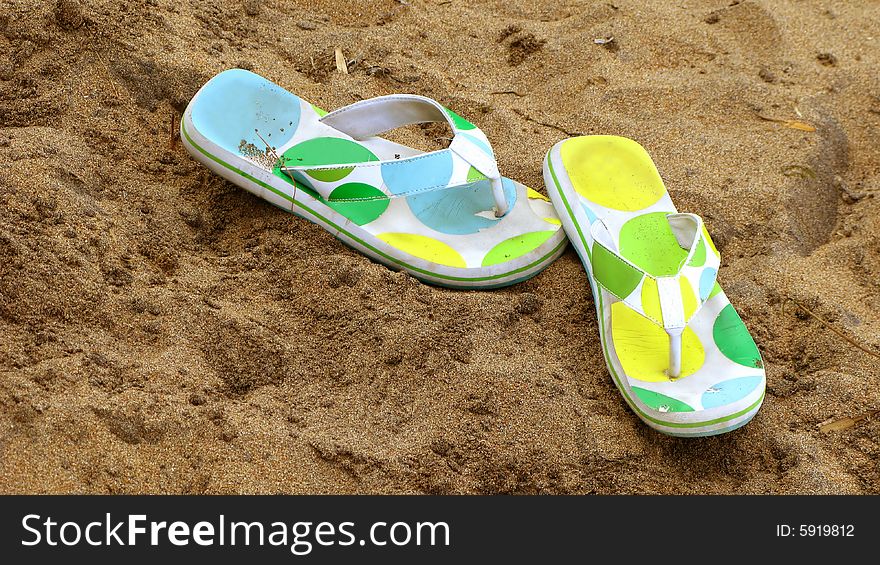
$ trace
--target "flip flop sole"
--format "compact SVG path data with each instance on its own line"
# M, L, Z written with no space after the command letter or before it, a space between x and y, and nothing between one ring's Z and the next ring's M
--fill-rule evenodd
M295 104L299 108L291 121L293 128L309 119L313 122L323 112L262 78L236 71L227 71L209 82L191 102L181 121L181 140L191 155L219 175L276 206L319 225L349 246L395 270L403 270L426 282L454 288L485 289L507 286L530 278L548 266L564 251L567 239L547 199L520 184L505 179L520 205L501 221L479 217L467 219L466 229L456 232L461 226L446 226L443 222L457 219L447 214L461 213L474 199L474 188L470 194L432 197L420 196L418 201L405 198L394 207L378 189L356 182L346 184L342 190L372 190L379 194L375 201L362 204L357 198L327 203L298 181L294 183L283 173L247 157L242 149L246 140L242 139L238 154L228 138L239 139L247 129L240 117L233 120L235 136L224 131L222 126L206 123L211 131L201 131L199 124L206 121L193 116L200 95L216 80L225 88L257 88L283 100L274 107ZM314 153L318 159L327 158L326 147L329 142L358 149L376 159L365 146L357 146L357 142L340 138L323 137L316 140ZM372 142L382 151L412 150L375 138ZM282 133L291 144L291 129L274 128L274 134ZM273 123L273 109L267 104L261 110ZM279 122L288 122L287 117L279 113ZM401 211L400 225L394 220ZM520 220L526 228L516 229ZM216 90L210 96L217 100Z
M633 412L648 425L664 434L681 437L695 437L715 435L731 431L748 423L758 411L764 399L764 385L756 386L753 391L734 402L698 411L662 411L645 403L633 388L630 380L612 360L615 351L604 322L606 310L605 295L598 287L594 278L588 249L589 227L594 218L589 217L588 212L578 199L578 195L567 175L561 175L565 170L560 153L562 141L549 151L544 162L544 178L548 193L556 206L563 226L570 237L571 243L585 267L593 294L600 328L600 338L607 367L614 383Z

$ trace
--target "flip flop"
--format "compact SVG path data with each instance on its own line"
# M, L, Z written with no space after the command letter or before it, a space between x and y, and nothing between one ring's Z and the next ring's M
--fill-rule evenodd
M560 213L561 221L587 271L595 301L605 361L615 383L634 412L649 426L673 436L705 436L723 433L745 425L756 413L764 399L765 375L762 358L748 330L716 281L721 257L698 215L678 213L649 154L634 140L613 136L584 136L561 141L549 151L544 163L544 178L550 198Z
M394 269L403 269L423 281L451 287L490 288L513 284L537 274L561 254L567 241L549 199L521 184L501 176L487 138L476 126L429 98L412 95L393 95L364 100L328 113L252 72L235 69L220 73L201 88L189 104L181 121L181 137L187 149L195 158L221 176L277 206L320 225L351 247ZM452 128L452 141L447 149L425 153L376 136L404 125L443 121Z

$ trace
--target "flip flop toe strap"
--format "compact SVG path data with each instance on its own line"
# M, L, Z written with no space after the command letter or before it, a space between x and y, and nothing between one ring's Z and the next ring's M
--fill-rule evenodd
M446 149L402 159L356 163L343 163L319 166L291 166L285 162L284 170L318 173L335 169L356 169L366 167L383 167L383 171L399 167L401 171L412 171L420 159L450 159L461 162L465 171L472 167L491 181L496 217L503 216L510 210L493 150L485 134L475 126L431 98L415 95L390 95L360 101L332 112L322 117L321 122L359 141L369 138L406 125L421 123L446 122L452 128L453 136L450 146ZM393 197L404 197L423 192L465 185L474 182L463 178L459 181L438 185L427 175L424 182L405 192L389 194ZM333 187L323 188L317 185L316 190L328 199Z
M700 217L694 214L671 213L667 215L667 221L678 245L687 252L674 274L663 276L652 275L622 255L607 226L599 219L590 226L593 243L591 252L593 275L599 285L629 307L664 329L670 338L669 364L667 374L671 380L681 376L682 337L688 323L708 299L715 284L720 261L720 257Z

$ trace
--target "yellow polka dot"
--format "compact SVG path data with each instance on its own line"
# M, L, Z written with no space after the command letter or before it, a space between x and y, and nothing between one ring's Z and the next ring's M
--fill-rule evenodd
M649 277L645 277L643 283L641 294L642 307L645 313L650 317L659 322L663 321L657 284L653 278Z
M585 136L570 139L564 142L560 149L561 160L576 191L587 200L608 208L625 211L637 211L648 207L657 202L666 192L662 179L648 153L636 141L616 136Z
M693 288L686 277L683 276L679 278L680 288L682 296L684 315L685 320L689 320L690 318L695 312L697 308L697 300Z
M527 197L531 199L538 199L543 200L548 202L551 200L546 196L529 187L527 187Z
M555 218L546 217L542 219L544 221L551 224L559 226L561 225L561 221L559 219Z
M612 305L612 337L616 353L626 375L634 379L647 382L659 382L669 380L665 373L669 365L669 337L664 330L619 301ZM686 328L682 336L682 378L695 373L705 362L705 354L699 338L690 328Z
M704 223L702 230L703 235L705 240L708 244L710 248L716 256L720 258L720 254L716 247L707 230Z
M416 234L398 233L384 233L376 236L381 240L402 251L431 262L447 266L463 268L467 267L466 263L462 256L450 246L431 237Z

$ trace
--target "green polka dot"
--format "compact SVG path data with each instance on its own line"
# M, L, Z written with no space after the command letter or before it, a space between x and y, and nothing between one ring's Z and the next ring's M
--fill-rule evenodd
M296 190L302 191L323 202L359 226L371 222L378 218L387 208L390 202L387 196L375 187L362 183L346 183L335 188L330 196L330 201L326 201L313 188L305 175L297 171L292 173L295 181ZM276 165L273 170L274 175L293 185L291 177ZM359 199L350 203L344 200Z
M467 182L474 182L487 179L488 178L474 167L470 167L467 176Z
M467 120L458 115L458 114L447 108L446 110L449 115L452 119L454 123L457 130L467 130L476 129L476 126Z
M632 389L641 401L653 409L665 412L691 412L695 410L686 403L659 393L638 387L632 387Z
M681 262L687 257L687 250L682 249L678 243L669 225L666 212L655 212L641 215L627 221L621 229L619 238L621 255L653 276L667 276L677 274Z
M700 267L704 265L706 260L706 251L705 240L701 238L688 265L695 267Z
M640 272L624 262L614 255L604 247L594 243L591 257L594 273L598 283L620 298L625 298L637 287L642 277Z
M728 304L719 314L713 325L713 338L720 351L730 360L743 366L760 369L763 365L758 349L744 324L732 305Z
M554 230L544 231L532 232L510 238L502 242L491 249L483 259L482 264L483 267L504 263L528 253L539 247L553 235L557 232Z
M318 115L318 116L322 117L328 114L328 112L322 109L314 104L310 104L313 109Z
M720 286L716 281L714 285L714 286L707 299L708 301L708 298L711 298L720 293L722 290Z
M328 137L319 137L305 141L294 146L285 151L282 159L287 166L314 166L331 165L341 163L359 163L379 160L372 152L362 145L356 142L340 138ZM312 171L304 171L308 176L314 179L325 182L335 182L344 178L353 171L353 167Z
M308 181L307 177L301 173L297 171L290 173L281 170L280 165L277 162L273 169L273 174L290 184L295 184L296 190L301 190L313 197L320 199L320 195L315 191L313 186ZM292 174L293 180L290 178Z
M377 219L389 206L389 198L382 191L375 187L364 183L346 183L335 188L329 198L328 205L358 225L364 225Z

